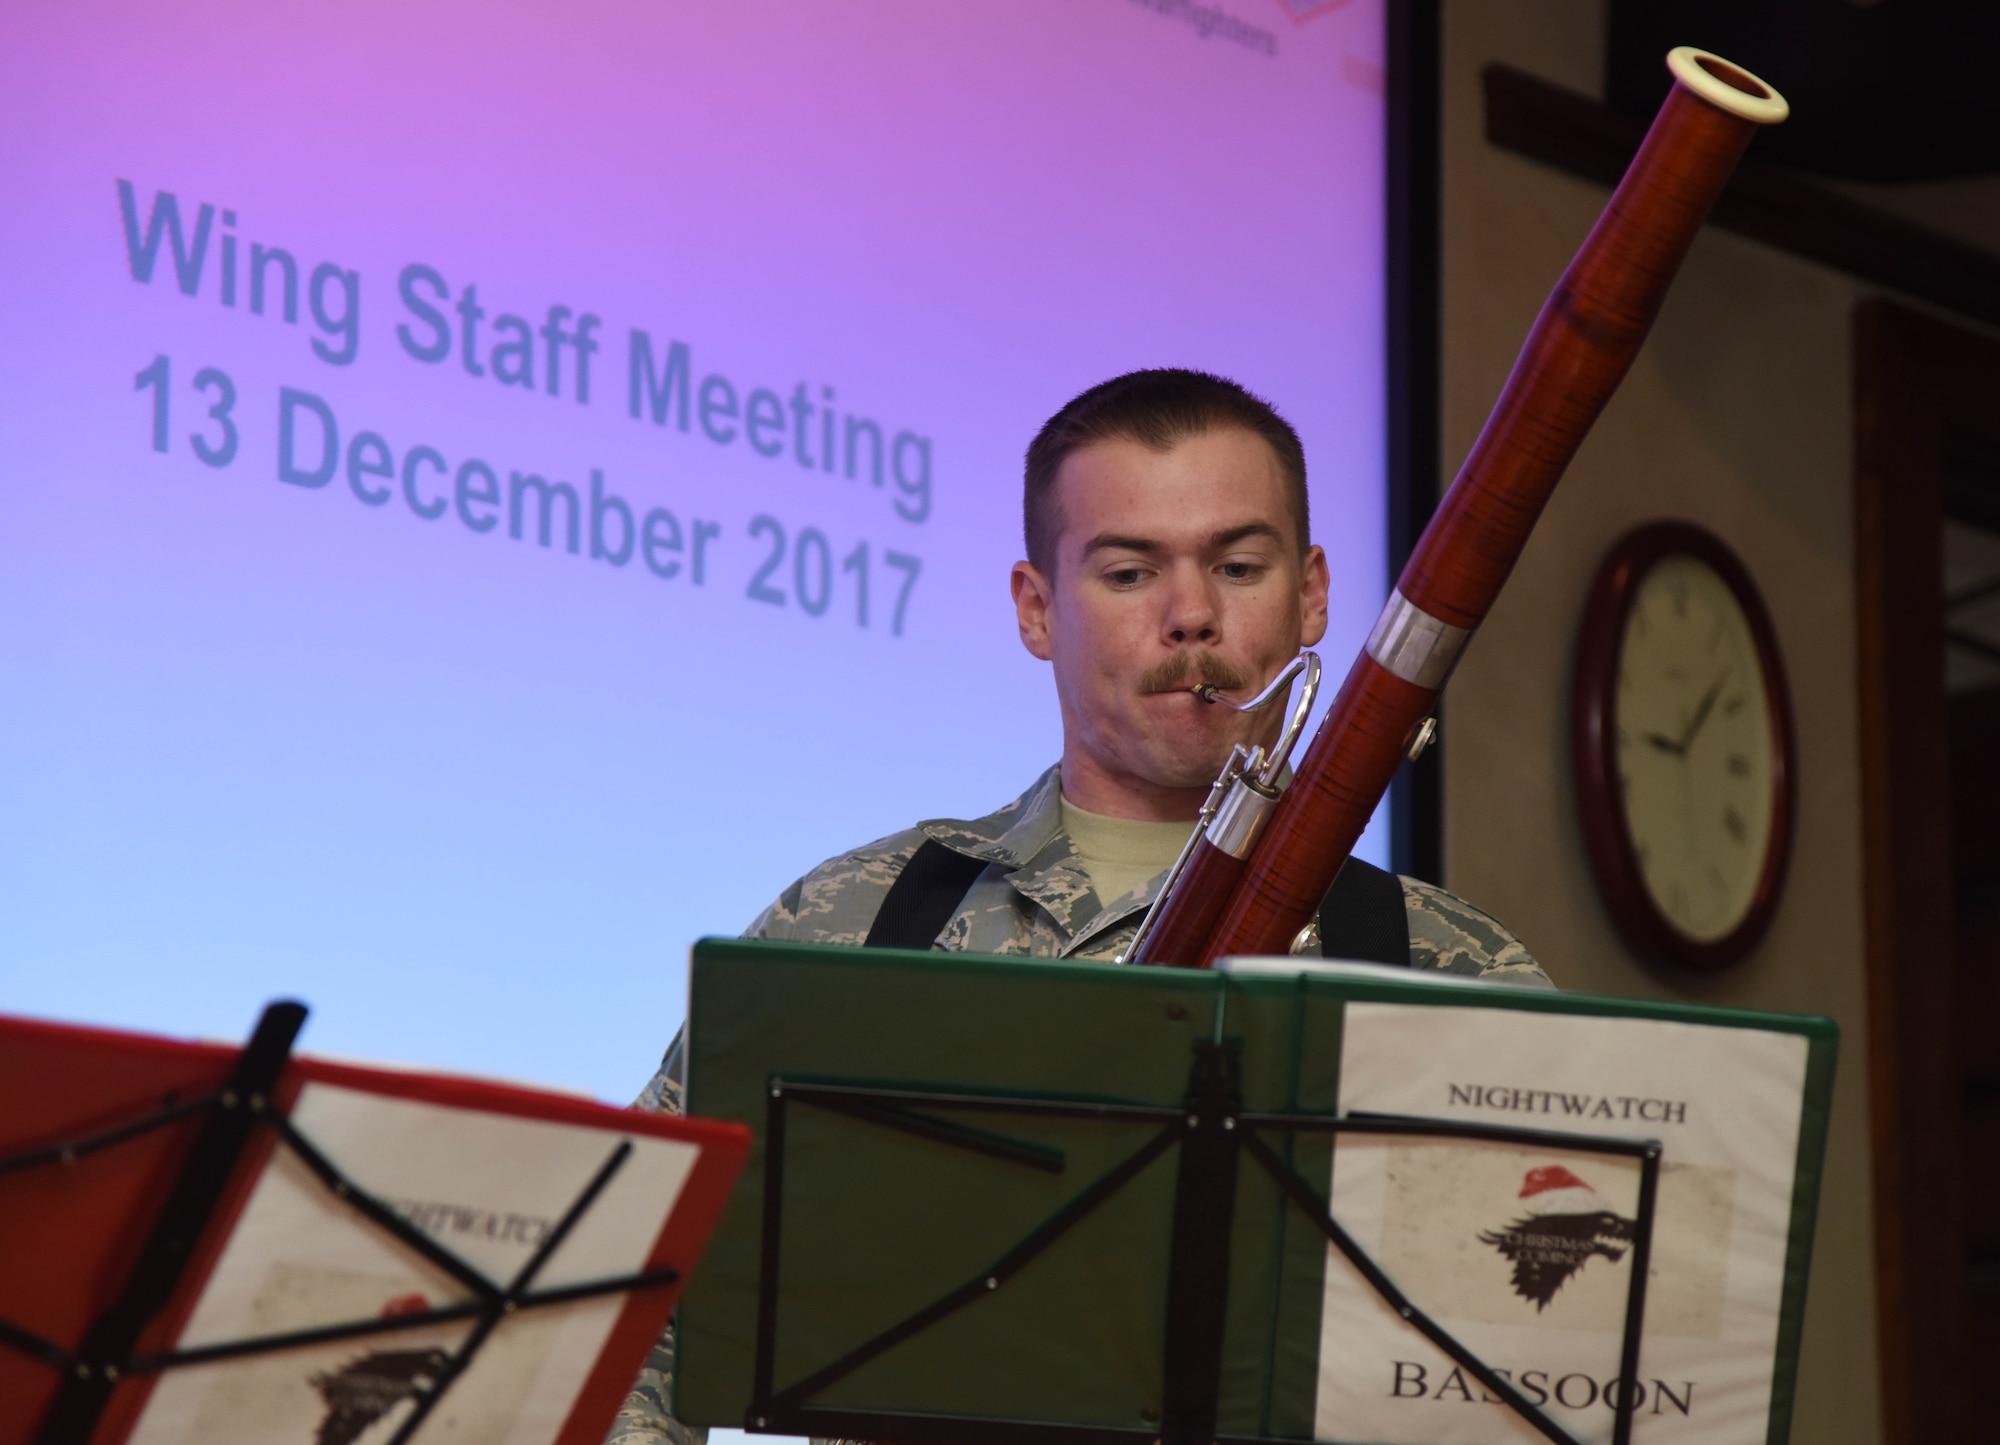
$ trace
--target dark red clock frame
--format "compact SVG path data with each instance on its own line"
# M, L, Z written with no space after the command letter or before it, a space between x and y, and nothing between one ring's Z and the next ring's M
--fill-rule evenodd
M1709 973L1740 961L1766 933L1782 892L1793 839L1797 765L1791 705L1776 635L1762 597L1744 565L1716 535L1689 523L1664 521L1640 526L1617 541L1601 565L1589 593L1577 646L1571 700L1572 757L1580 814L1593 871L1613 919L1628 941L1656 962ZM1617 758L1617 691L1627 618L1643 579L1661 561L1681 554L1703 563L1722 579L1748 620L1767 703L1770 730L1772 823L1750 906L1736 928L1718 940L1702 941L1688 936L1656 905L1644 881L1628 828Z

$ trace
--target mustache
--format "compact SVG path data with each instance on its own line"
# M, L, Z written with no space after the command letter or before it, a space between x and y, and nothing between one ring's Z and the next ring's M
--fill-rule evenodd
M1147 694L1191 690L1196 684L1206 684L1224 691L1233 691L1249 687L1254 679L1214 653L1182 651L1174 654L1145 672L1139 680L1139 691Z

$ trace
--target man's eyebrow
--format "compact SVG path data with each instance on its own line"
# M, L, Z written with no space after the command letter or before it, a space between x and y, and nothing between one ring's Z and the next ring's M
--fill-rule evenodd
M1085 544L1081 555L1086 558L1101 550L1126 550L1151 555L1163 550L1159 541L1119 534L1100 533Z
M1154 555L1164 550L1164 544L1156 540L1116 533L1100 533L1085 544L1081 554L1085 559L1102 550L1119 550L1135 552L1144 555ZM1266 522L1256 521L1213 532L1207 540L1208 550L1222 549L1252 537L1264 537L1281 544L1285 539L1276 527Z
M1219 531L1211 535L1208 543L1211 548L1224 548L1254 536L1262 536L1281 543L1285 540L1280 532L1271 524L1259 521Z

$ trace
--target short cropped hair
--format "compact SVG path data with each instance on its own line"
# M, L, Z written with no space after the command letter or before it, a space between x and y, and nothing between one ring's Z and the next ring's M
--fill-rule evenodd
M1024 496L1024 539L1030 564L1052 578L1062 519L1054 485L1063 460L1084 447L1104 440L1131 440L1162 453L1190 438L1233 426L1249 431L1267 441L1281 466L1301 556L1309 544L1309 519L1304 452L1296 430L1268 403L1233 381L1205 372L1173 367L1134 371L1094 386L1071 400L1044 424L1026 452Z

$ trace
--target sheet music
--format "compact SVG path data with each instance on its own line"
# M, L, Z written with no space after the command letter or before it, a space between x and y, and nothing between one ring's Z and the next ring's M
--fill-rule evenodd
M1649 1445L1761 1445L1767 1434L1808 1045L1800 1035L1664 1021L1441 1006L1351 1003L1345 1009L1340 1108L1662 1140L1665 1145L1640 1369L1633 1383L1620 1380L1619 1346L1639 1185L1638 1161L1582 1152L1448 1140L1343 1135L1334 1159L1332 1211L1416 1303L1584 1441L1610 1440L1613 1398L1637 1401L1633 1440ZM1543 1438L1386 1307L1344 1259L1329 1251L1316 1427L1319 1438L1392 1442L1530 1442Z
M695 1163L697 1148L684 1142L395 1098L314 1081L303 1088L291 1122L348 1176L499 1285L511 1280L622 1140L634 1151L536 1278L537 1289L628 1275L641 1270ZM182 1348L361 1318L386 1318L473 1297L466 1287L338 1201L289 1149L273 1152L182 1334ZM130 1438L137 1445L209 1445L225 1439L276 1445L381 1445L409 1413L411 1389L435 1377L440 1357L461 1345L473 1327L468 1321L166 1372ZM499 1326L415 1437L426 1445L548 1445L557 1438L624 1301L615 1296L519 1313Z

